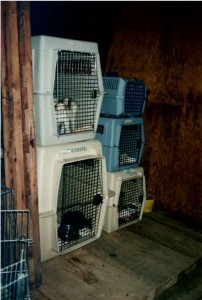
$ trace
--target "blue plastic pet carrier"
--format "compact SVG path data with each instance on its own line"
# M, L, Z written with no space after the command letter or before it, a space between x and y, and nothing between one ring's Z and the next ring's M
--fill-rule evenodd
M122 78L120 77L109 77L105 76L103 77L104 93L105 93L101 109L101 113L103 114L115 116L130 116L139 117L144 112L145 106L147 89L145 84L142 80Z
M103 148L103 152L106 158L107 171L113 171L136 167L139 166L145 143L143 118L118 118L100 117L99 119L97 131L96 135L96 139L100 140L102 144Z

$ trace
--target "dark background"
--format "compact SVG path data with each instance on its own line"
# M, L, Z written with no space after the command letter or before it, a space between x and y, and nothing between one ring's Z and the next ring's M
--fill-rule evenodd
M31 1L30 3L31 35L46 35L79 40L89 41L98 43L102 68L104 69L108 53L116 26L117 19L124 5L124 2L104 1L52 1Z
M201 19L201 3L193 1L189 2L179 1L30 1L30 10L31 32L32 35L45 35L54 36L78 40L90 41L98 43L102 70L104 70L106 63L108 54L114 35L117 30L117 23L127 26L129 31L134 20L141 18L142 22L145 22L153 16L158 15L158 11L161 11L161 16L165 23L162 29L166 46L169 39L170 29L166 24L173 20L173 25L178 27L181 22L185 23L190 21L193 17L192 11L194 11L194 19ZM129 16L124 16L124 12L129 8Z

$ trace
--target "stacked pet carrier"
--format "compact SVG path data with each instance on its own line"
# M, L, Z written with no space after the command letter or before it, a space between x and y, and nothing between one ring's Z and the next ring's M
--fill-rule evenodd
M144 171L140 164L145 142L144 131L144 124L141 116L144 111L146 99L146 86L143 81L135 79L130 79L119 77L104 76L103 79L105 93L101 110L101 114L98 123L96 137L102 144L107 166L108 188L116 193L110 198L107 206L103 230L107 232L111 232L129 225L141 220L143 212L144 204L146 197L146 192Z
M98 48L96 43L44 36L34 36L32 41L34 91L34 103L36 130L39 207L40 237L42 262L54 256L69 252L95 240L100 236L102 229L106 207L106 200L108 193L106 178L107 171L101 143L95 140L95 136L103 98L103 85Z
M14 207L13 191L11 189L1 185L1 299L8 300L26 300L30 299L29 286L28 254L28 250L32 240L29 239L29 223L30 215L29 210L15 210Z

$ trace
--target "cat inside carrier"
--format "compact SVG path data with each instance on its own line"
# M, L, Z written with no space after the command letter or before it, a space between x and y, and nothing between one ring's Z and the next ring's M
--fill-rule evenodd
M109 199L107 206L103 228L103 230L109 233L119 229L133 224L141 220L142 218L143 211L146 198L146 192L145 179L144 172L142 167L135 168L118 171L112 172L108 172L107 176L108 180L108 186L110 190L114 191L114 196Z
M65 164L62 169L58 194L57 209L57 227L59 224L58 231L58 248L60 253L62 253L73 246L95 237L98 232L99 222L103 200L101 163L101 159L97 158L92 159L86 159L81 161L68 164Z
M99 141L93 140L88 141L43 147L37 146L38 179L39 201L39 212L41 247L41 251L42 261L47 260L52 257L57 255L61 255L74 250L87 244L99 238L101 234L106 207L106 202L108 197L107 180L106 162L102 152L102 147Z
M143 151L145 142L144 131L143 118L113 118L100 116L96 135L96 139L100 140L103 147L103 151L107 161L107 171L114 171L129 168L135 167L139 166Z
M103 98L103 86L98 46L96 43L72 40L61 38L45 36L32 36L32 43L33 70L34 86L34 105L36 124L36 141L37 145L48 145L92 139L94 139Z

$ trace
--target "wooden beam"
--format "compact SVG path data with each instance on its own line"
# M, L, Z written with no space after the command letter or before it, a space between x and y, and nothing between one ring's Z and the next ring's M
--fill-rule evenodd
M17 3L18 21L18 27L19 49L20 58L21 92L22 101L23 141L24 156L25 178L25 199L27 207L30 209L31 215L31 227L33 239L32 254L34 261L34 284L37 288L41 283L41 260L40 249L39 226L38 199L36 160L35 135L34 113L33 110L34 104L33 89L32 66L31 36L30 19L30 4L26 1L21 1Z
M2 2L1 18L2 32L1 50L2 54L2 110L3 132L3 143L5 163L5 184L14 190L14 195L15 205L17 209L23 209L28 208L31 214L30 237L34 241L30 253L31 257L29 261L30 269L30 287L39 287L42 280L40 252L39 229L38 202L36 163L36 157L34 125L33 106L32 66L31 61L31 41L30 18L29 2L19 2L16 6L16 2Z
M21 95L20 71L19 64L18 40L17 25L17 20L16 3L12 1L6 1L1 3L2 7L1 13L2 21L2 38L1 42L2 60L2 113L4 146L5 168L5 184L14 190L16 208L21 209L25 208L24 187L24 164L23 151L22 128L22 118Z

